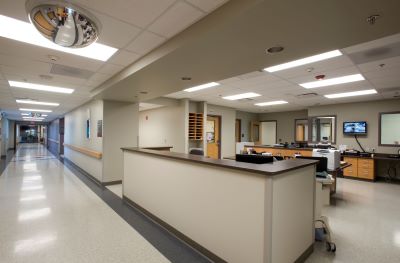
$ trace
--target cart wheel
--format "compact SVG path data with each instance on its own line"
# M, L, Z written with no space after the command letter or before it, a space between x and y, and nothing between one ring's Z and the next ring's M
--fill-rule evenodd
M331 243L331 252L335 253L336 251L336 247L335 243Z
M326 249L329 253L331 250L331 246L329 242L326 242Z
M326 248L328 252L332 252L335 253L336 251L336 247L335 243L333 243L327 242L326 244Z

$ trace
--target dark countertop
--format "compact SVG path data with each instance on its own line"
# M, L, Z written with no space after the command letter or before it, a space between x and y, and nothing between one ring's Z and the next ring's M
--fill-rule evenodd
M285 147L270 146L266 145L246 145L243 147L256 148L268 148L275 149L292 150L300 150L311 151L315 148L301 148Z
M167 158L203 164L225 168L228 168L238 170L242 170L248 172L261 174L271 176L287 172L293 170L308 166L314 165L318 163L318 161L314 160L298 159L294 159L279 161L273 163L259 164L255 164L242 162L238 162L234 160L218 159L214 159L196 155L187 154L171 152L160 151L150 150L134 147L132 148L120 148L124 151L127 151L157 156Z
M353 155L342 155L342 157L353 158L370 159L381 160L385 160L400 161L400 158L389 157L392 155L396 155L394 154L388 154L380 153L376 153L375 152L374 157L361 156Z

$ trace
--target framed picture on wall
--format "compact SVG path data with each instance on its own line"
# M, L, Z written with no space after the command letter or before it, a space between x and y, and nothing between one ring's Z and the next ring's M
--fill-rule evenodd
M90 119L87 119L86 122L86 138L89 139L90 139Z
M102 137L102 125L103 127L102 123L102 120L98 120L97 123L97 137Z

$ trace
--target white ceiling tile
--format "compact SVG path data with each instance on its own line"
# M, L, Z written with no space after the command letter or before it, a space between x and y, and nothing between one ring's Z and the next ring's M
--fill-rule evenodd
M116 65L109 63L105 64L98 70L98 73L109 74L113 75L117 73L123 69L125 67L118 65Z
M203 10L203 11L208 13L214 10L222 5L227 2L229 1L227 0L185 0L188 2L194 5Z
M87 8L106 14L115 18L143 28L147 26L165 11L175 0L131 0L109 0L105 1L91 0L77 0L76 2L86 5Z
M157 35L149 31L143 31L133 42L126 47L127 50L143 55L147 53L155 48L161 44L167 39L165 38Z
M148 29L160 35L167 37L171 37L178 33L198 20L205 14L186 3L182 2L177 2L174 6L169 9L160 17L152 24L150 25Z
M141 29L137 27L132 25L113 18L109 16L96 12L94 14L101 22L102 27L101 28L101 32L99 36L99 43L105 44L111 46L115 48L122 48L126 46L132 39L140 33Z
M128 66L129 65L141 57L139 56L141 55L123 50L120 50L110 58L109 61L111 63L124 66Z

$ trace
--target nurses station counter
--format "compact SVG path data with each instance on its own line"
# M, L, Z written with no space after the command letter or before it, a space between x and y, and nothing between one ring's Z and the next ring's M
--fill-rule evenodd
M140 210L203 253L215 262L289 263L304 261L313 250L314 234L315 168L317 161L313 160L294 159L265 164L254 164L239 162L232 160L217 160L195 155L149 150L137 148L122 148L124 155L123 195L126 202Z

